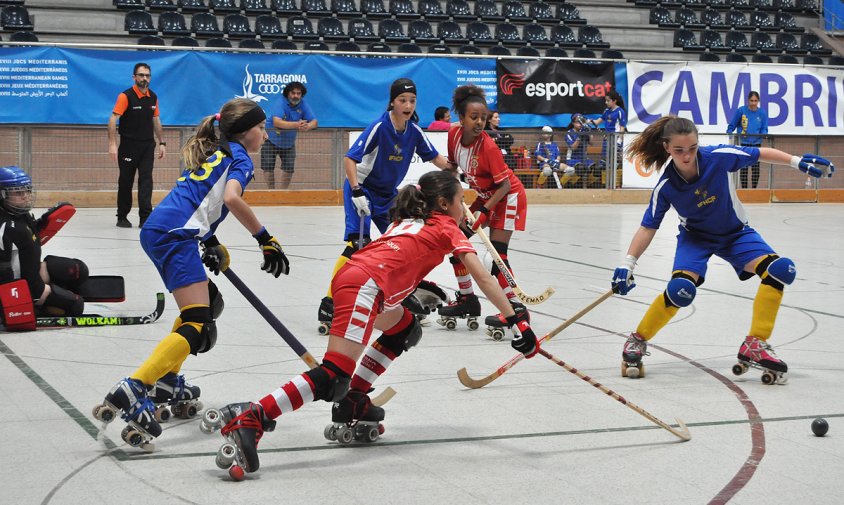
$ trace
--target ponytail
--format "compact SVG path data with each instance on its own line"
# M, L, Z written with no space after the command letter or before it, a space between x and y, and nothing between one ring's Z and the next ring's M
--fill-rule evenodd
M436 211L440 211L440 197L449 202L453 200L460 187L460 183L454 175L447 171L432 171L424 174L420 177L418 185L409 185L402 188L396 197L391 212L391 218L395 223L407 219L419 219L426 220Z
M658 172L662 167L670 157L665 146L672 136L677 135L697 134L698 130L692 121L674 116L663 116L648 126L626 149L626 153L634 162L638 161L644 169L654 168Z

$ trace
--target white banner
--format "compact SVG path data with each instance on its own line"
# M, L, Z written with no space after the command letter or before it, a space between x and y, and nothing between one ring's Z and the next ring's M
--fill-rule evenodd
M739 106L746 105L746 97L751 90L760 93L760 105L768 114L769 133L773 135L844 135L844 70L837 68L809 68L793 65L708 64L702 62L660 63L629 62L627 68L630 94L627 109L629 131L640 132L661 116L670 114L691 119L702 133L725 133L728 123Z
M422 161L419 155L414 152L412 160L407 173L405 177L398 186L398 189L408 184L416 184L420 176L425 173L434 170L439 170L436 166L431 163ZM436 150L445 157L447 157L447 148L448 132L426 132L426 135ZM363 131L349 131L349 148L355 142Z
M647 170L637 163L634 163L625 155L623 163L622 187L626 189L630 188L635 189L652 189L660 178L661 172L657 173L655 169ZM701 135L699 139L699 145L712 145L727 144L731 143L729 135ZM624 135L624 145L625 147L634 141L638 134L629 133Z

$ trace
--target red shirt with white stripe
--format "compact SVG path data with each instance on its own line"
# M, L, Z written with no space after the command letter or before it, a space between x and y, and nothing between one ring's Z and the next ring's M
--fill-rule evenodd
M496 190L505 180L509 179L511 188L508 194L514 194L523 189L520 181L504 161L500 149L486 132L482 132L470 146L464 146L462 142L463 134L463 127L457 126L450 129L448 135L448 151L449 159L458 164L466 175L466 181L482 200L488 200Z

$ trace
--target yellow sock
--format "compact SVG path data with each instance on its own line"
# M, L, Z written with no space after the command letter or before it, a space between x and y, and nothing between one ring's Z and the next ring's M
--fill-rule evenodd
M537 181L537 186L541 186L544 185L547 179L547 176L542 173L538 176Z
M178 371L181 365L188 356L190 352L190 346L187 340L180 334L174 332L167 335L156 347L150 356L130 377L137 379L148 386L153 384L167 373L173 371ZM197 323L187 323L196 327L201 331L201 325Z
M571 175L563 175L563 176L560 180L560 182L561 186L565 187L566 185L572 177Z
M776 318L783 296L783 291L766 284L760 284L753 306L753 315L749 335L756 337L762 340L766 340L771 336Z
M639 335L646 340L650 339L659 331L675 316L679 309L678 307L670 306L665 305L664 296L661 292L652 303L640 322L636 330Z
M339 270L348 262L349 258L342 253L338 258L333 269L331 277L332 280ZM333 298L332 288L331 287L331 282L329 282L329 286L326 297ZM347 248L353 248L354 244L351 242L347 242Z

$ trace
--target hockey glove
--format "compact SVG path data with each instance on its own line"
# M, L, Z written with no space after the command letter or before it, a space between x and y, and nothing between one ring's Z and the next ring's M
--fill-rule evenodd
M474 213L474 222L472 225L472 231L475 232L489 220L490 210L485 207L486 206L482 206Z
M363 190L360 186L355 186L352 190L352 201L359 215L363 215L367 216L371 215L371 213L368 200Z
M515 350L522 353L528 359L534 357L539 350L540 345L529 323L529 315L527 311L519 312L507 318L507 323L513 333L513 338L511 345Z
M202 248L202 254L201 258L203 263L215 276L222 272L226 271L230 264L230 256L226 247L219 242L215 235L213 235L201 244Z
M815 154L804 154L802 158L793 155L790 165L811 176L816 178L827 177L831 177L835 170L834 166L830 161Z
M275 237L271 236L265 228L262 228L260 232L253 237L258 241L264 257L261 267L261 269L278 278L280 274L288 275L290 270L289 267L289 262L280 244Z
M636 286L634 278L632 274L636 264L636 258L631 255L627 255L624 260L624 263L615 270L611 284L613 291L619 293L617 294L625 295Z
M464 219L463 221L459 226L460 231L465 235L467 239L471 239L471 237L475 234L473 230L472 232L472 227L469 223L467 219Z

